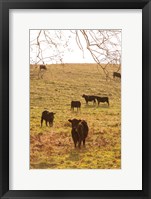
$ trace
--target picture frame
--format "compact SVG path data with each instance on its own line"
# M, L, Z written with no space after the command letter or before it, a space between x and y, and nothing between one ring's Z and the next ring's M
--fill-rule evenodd
M151 28L150 24L151 16L151 4L150 0L130 0L132 1L124 0L119 1L117 0L105 0L107 1L99 0L94 1L90 0L84 0L80 1L76 0L72 1L72 0L61 1L45 0L46 1L38 0L12 0L4 1L2 0L0 6L0 11L1 15L0 22L1 27L0 36L1 49L0 53L1 57L0 77L1 81L0 86L1 93L0 108L1 112L0 119L0 184L0 198L59 198L63 197L74 198L81 198L85 197L90 198L113 198L117 197L122 199L127 198L151 198L151 171L150 164L151 160L150 155L151 155L150 138L150 119L151 105L150 107L151 94L150 90L151 88L150 79L151 75L150 64ZM143 124L142 131L142 149L143 147L142 156L142 190L114 190L116 191L108 190L49 190L44 191L38 190L39 191L31 190L9 190L9 109L10 111L9 102L9 42L9 9L142 9L142 78L143 82L142 87L142 119L143 117L142 124Z

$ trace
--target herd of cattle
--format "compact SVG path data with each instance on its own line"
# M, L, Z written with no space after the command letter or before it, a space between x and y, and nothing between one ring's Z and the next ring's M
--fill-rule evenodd
M73 119L71 119L67 120L71 123L72 127L71 133L75 148L76 148L77 144L79 148L81 147L81 143L83 142L83 146L85 146L85 141L88 134L89 128L87 122L85 120ZM46 123L46 127L48 122L49 124L49 126L53 126L54 117L55 113L47 111L43 111L42 113L41 120L41 126L42 128L43 121L44 119Z
M87 123L85 120L73 119L71 119L67 120L71 123L72 127L71 133L75 148L76 148L78 144L79 149L81 146L82 141L84 146L85 146L86 137L88 136L88 134L89 128ZM87 106L89 102L93 102L93 104L96 104L97 101L99 107L100 102L103 103L105 103L105 101L108 105L109 107L109 98L107 97L103 97L91 95L87 95L83 94L82 97L85 99ZM45 120L46 124L47 127L49 122L49 126L53 126L54 117L55 113L54 112L50 112L45 110L45 111L42 112L41 121L41 126L42 128L43 120ZM77 108L77 112L81 107L81 102L79 101L71 101L71 110L74 110L74 108ZM113 72L113 78L118 77L116 78L121 78L121 74L117 72ZM46 65L40 65L40 71L43 70L47 70L47 69Z
M47 66L44 64L40 65L39 66L39 73L42 71L46 71L47 70ZM115 80L115 76L116 77L121 79L121 73L117 72L113 72L113 77Z
M80 149L81 146L82 141L84 146L85 146L85 141L88 134L89 128L87 122L85 120L73 119L71 119L67 120L71 123L72 127L71 133L75 148L76 148L77 144ZM90 102L94 102L92 103L95 104L97 99L98 104L98 106L100 102L106 102L108 105L109 107L109 101L108 97L102 97L91 95L87 95L83 94L82 96L85 100L87 105L89 101ZM41 126L42 128L43 120L45 120L46 124L47 127L49 122L49 126L53 126L54 117L55 113L54 112L50 112L46 110L42 112L41 121ZM81 109L81 102L79 101L71 101L71 110L74 110L74 108L77 108L77 111L80 107Z
M85 100L87 105L88 105L88 102L93 102L93 104L95 104L97 100L98 104L99 107L100 102L105 103L105 101L108 105L109 107L109 98L107 97L103 97L91 95L87 95L83 94L82 96ZM77 108L77 110L81 108L81 102L79 101L71 101L71 110L74 110L74 108Z
M92 100L94 105L96 102L97 99L98 105L99 105L100 102L107 102L107 103L109 107L109 98L107 97L102 97L91 95L87 95L83 94L82 96L85 100L87 105L89 103L87 102L92 102ZM42 128L43 121L44 119L46 123L46 127L49 122L49 126L53 126L54 117L55 113L54 112L44 111L42 112L41 121L41 126ZM74 108L77 108L77 111L80 107L81 109L81 102L79 101L71 101L71 110L74 110Z

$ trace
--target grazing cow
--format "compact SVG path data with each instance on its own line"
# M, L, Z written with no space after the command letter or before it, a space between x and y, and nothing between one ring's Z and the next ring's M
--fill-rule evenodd
M87 105L89 101L93 101L93 104L97 103L96 102L95 96L91 95L87 95L83 94L82 96L85 100Z
M40 71L43 70L47 70L47 69L46 65L40 65L39 67Z
M107 102L109 107L109 99L108 97L103 97L95 96L97 100L98 104L99 107L100 102L105 103L103 102Z
M45 120L46 124L47 127L47 122L49 122L49 126L53 126L54 117L55 113L47 111L43 111L42 113L41 120L41 126L42 128L43 120Z
M89 129L86 121L85 120L71 119L73 120L69 119L68 121L72 124L72 131L71 129L72 138L74 143L75 149L77 144L78 144L79 149L81 146L81 142L83 142L83 146L85 146L85 141L88 134Z
M113 78L115 78L116 77L121 79L121 74L117 72L113 72Z
M77 112L79 108L80 110L81 106L81 102L79 101L71 101L71 110L75 111L74 110L74 108L77 108Z

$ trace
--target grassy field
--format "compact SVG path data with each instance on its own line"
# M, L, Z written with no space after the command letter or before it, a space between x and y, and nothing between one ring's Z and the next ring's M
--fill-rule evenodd
M107 81L103 72L100 68L99 71L96 64L68 64L64 65L47 65L48 70L44 74L43 79L37 77L39 69L32 66L30 66L30 140L30 168L33 169L121 169L121 82L117 79L115 80L111 79ZM74 118L87 120L89 128L89 133L86 142L86 148L75 149L71 136L71 126L67 119L72 119ZM109 96L110 106L105 103L100 103L99 107L91 102L87 106L83 97L82 94L104 96ZM46 127L44 121L42 129L40 126L41 113L46 109L56 113L53 127ZM70 109L71 100L79 100L82 104L81 111L77 112L76 109L73 113ZM118 66L110 67L110 75L113 71L117 71Z

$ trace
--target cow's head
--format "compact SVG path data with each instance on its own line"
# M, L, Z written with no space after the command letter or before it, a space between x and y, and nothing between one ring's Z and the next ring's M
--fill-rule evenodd
M78 125L81 121L82 120L74 119L70 120L72 119L67 120L72 124L72 129L76 130L78 126Z

